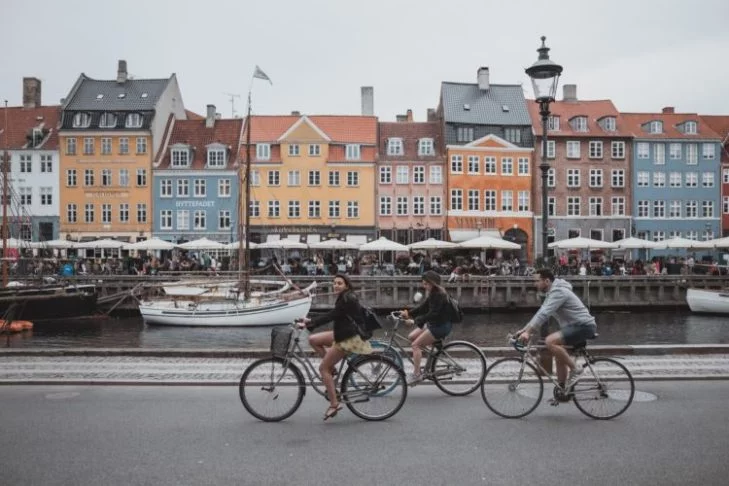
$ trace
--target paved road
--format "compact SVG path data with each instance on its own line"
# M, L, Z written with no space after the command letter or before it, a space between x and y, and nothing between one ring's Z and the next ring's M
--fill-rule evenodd
M478 394L462 399L444 396L433 387L414 387L402 412L384 423L366 423L345 410L329 423L320 420L327 403L309 392L300 410L286 422L270 424L255 421L241 407L235 387L214 386L194 387L58 386L6 386L1 388L0 483L10 485L247 485L424 484L431 485L538 484L625 484L702 485L725 484L729 471L729 422L726 417L729 381L639 382L639 391L656 395L657 400L634 403L625 415L611 422L592 421L570 404L554 408L544 404L525 420L506 420L489 413Z

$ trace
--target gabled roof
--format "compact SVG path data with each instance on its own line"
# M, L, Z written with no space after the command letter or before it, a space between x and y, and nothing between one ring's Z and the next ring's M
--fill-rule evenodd
M184 144L189 146L192 151L190 170L199 170L204 168L207 162L207 145L218 143L226 146L227 162L226 169L232 169L239 161L239 147L242 133L243 119L223 119L215 120L214 127L210 128L205 127L206 120L176 120L172 118L168 123L169 138L167 138L159 157L155 169L166 169L171 166L170 147L176 144Z
M354 143L370 145L376 145L377 137L377 118L369 116L339 116L320 115L305 117L332 141L330 143ZM304 116L259 116L253 115L252 120L251 143L278 143L280 137ZM244 133L243 144L247 135Z
M153 111L161 95L174 76L164 79L129 79L123 83L119 83L115 80L96 80L88 77L82 73L65 103L64 110L75 111Z
M7 140L8 148L14 150L26 148L29 141L28 136L32 134L32 128L41 128L45 136L43 142L34 148L41 150L58 150L58 130L61 110L61 106L43 106L35 108L26 108L22 107L16 107L0 108L0 151L6 147L6 133L8 137ZM7 132L5 126L6 120L6 109L7 111Z
M186 109L185 112L188 120L189 119L196 120L205 119L205 117L201 115L190 110Z
M279 143L285 140L298 128L304 124L308 125L314 132L324 140L331 143L331 139L317 126L306 116L302 116L302 117L287 129L278 139Z
M626 123L627 129L631 131L633 136L637 139L684 139L688 140L705 139L711 139L720 140L723 138L713 130L707 123L703 122L697 114L693 113L621 113L622 118ZM692 135L681 132L677 126L687 121L695 121L697 124L697 133ZM659 134L650 133L642 127L652 121L663 121L663 132Z
M552 116L560 117L560 130L549 130L548 137L559 137L563 136L576 137L630 137L632 133L611 100L580 100L576 101L556 101L550 104L550 111ZM533 100L527 100L529 111L536 135L540 136L542 132L541 123L541 116L539 112L539 105ZM587 116L587 132L574 131L569 120L579 116ZM616 130L611 132L603 129L598 122L604 117L616 117Z
M710 115L700 115L700 118L713 130L721 137L724 144L729 146L729 116L725 115L720 116Z
M380 160L407 160L411 161L418 160L433 160L438 161L443 160L443 144L441 126L439 122L379 122L380 155L381 154ZM397 156L387 155L387 146L389 138L401 138L403 142L404 152L403 156ZM418 154L418 148L419 140L424 138L429 138L433 139L434 147L434 156L423 156Z
M456 123L509 126L523 126L532 124L527 108L522 85L507 85L491 84L488 90L479 89L478 84L443 82L441 86L441 102L446 123ZM463 109L466 104L469 109Z

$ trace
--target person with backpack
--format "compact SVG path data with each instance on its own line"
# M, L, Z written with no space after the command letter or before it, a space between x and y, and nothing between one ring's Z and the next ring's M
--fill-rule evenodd
M412 331L408 337L412 344L414 371L408 378L408 385L414 386L422 380L422 374L420 370L420 365L422 358L422 347L429 346L437 340L441 340L448 336L452 330L451 308L447 291L442 287L440 275L432 270L423 273L422 280L426 295L425 300L414 309L401 311L407 325L411 326L414 324L419 328Z

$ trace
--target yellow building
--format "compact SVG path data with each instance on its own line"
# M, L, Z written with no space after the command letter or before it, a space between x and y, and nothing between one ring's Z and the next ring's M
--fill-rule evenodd
M175 74L165 79L128 79L125 61L120 61L116 80L93 80L82 73L63 104L62 125L59 134L60 168L60 232L62 238L81 241L109 238L130 242L148 238L152 228L152 160L161 143L165 126L169 117L187 118Z
M251 121L251 194L250 217L252 241L264 242L283 237L297 238L305 242L314 242L330 238L337 238L362 244L375 237L375 171L377 136L377 118L370 116L252 116ZM243 144L241 158L245 160L247 147Z

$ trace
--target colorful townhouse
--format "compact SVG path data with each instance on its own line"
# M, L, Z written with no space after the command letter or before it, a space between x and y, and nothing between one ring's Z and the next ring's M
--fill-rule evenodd
M58 129L61 111L61 106L42 106L41 101L41 80L27 76L23 81L23 106L4 108L0 108L0 148L8 149L9 169L9 185L10 193L7 199L7 210L9 229L9 236L28 241L49 241L59 237L59 174ZM4 189L0 183L0 193Z
M445 226L445 184L444 149L442 141L441 126L438 122L412 122L412 113L409 109L406 121L379 123L379 155L377 163L377 226L379 235L406 245L430 238L443 239Z
M251 136L250 140L251 164L250 226L251 240L255 242L265 242L285 237L297 239L303 242L316 242L324 239L337 238L360 244L365 243L376 236L375 207L375 166L377 158L377 119L372 116L309 116L296 114L289 116L251 116ZM244 133L240 156L246 161L246 133Z
M713 116L703 115L699 117L705 123L714 131L719 135L722 141L721 146L721 155L720 157L721 167L721 236L725 237L729 235L729 116Z
M153 235L170 242L181 243L205 237L223 243L235 241L238 237L240 171L242 164L239 156L243 125L243 119L219 119L214 105L208 105L206 118L179 120L170 114L162 146L157 155L153 171Z
M60 158L60 204L62 237L76 241L87 241L102 238L113 238L121 241L133 242L146 239L152 234L152 161L162 142L162 137L170 115L185 120L186 114L176 76L162 79L131 79L128 74L126 61L120 60L118 66L117 78L110 80L96 80L81 74L63 103L62 124L59 134Z
M551 113L547 128L547 161L551 167L548 173L548 242L570 238L581 237L612 242L631 236L631 185L630 170L632 133L611 100L583 100L577 99L577 85L564 85L563 90L563 99L550 104ZM533 174L535 225L535 234L540 235L535 242L537 255L542 253L542 173L540 169L542 146L542 123L538 104L530 101L529 106L536 136L536 153L540 156ZM554 256L554 250L548 250L547 256Z
M707 240L719 235L721 194L720 167L721 137L694 113L675 113L673 107L666 107L659 113L622 113L622 118L635 137L632 157L633 213L636 237L659 241L673 237L681 237L696 240ZM658 256L676 252L675 250L653 250L650 254Z

